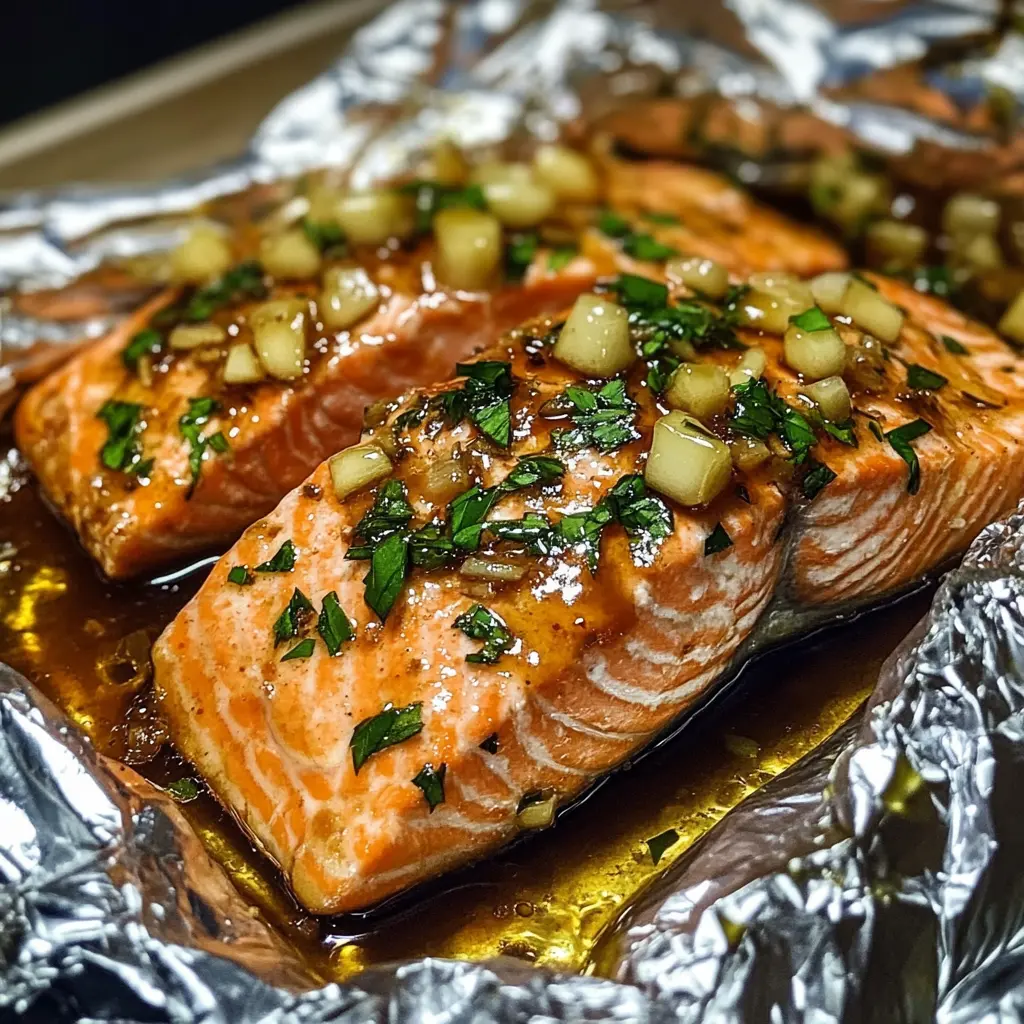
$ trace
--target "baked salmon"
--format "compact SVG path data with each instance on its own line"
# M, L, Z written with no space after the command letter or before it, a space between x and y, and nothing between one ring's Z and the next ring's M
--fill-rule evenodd
M778 266L804 275L845 265L843 252L825 237L761 207L724 179L697 168L610 162L604 175L603 191L615 215L590 202L561 208L556 243L544 231L506 234L506 263L515 262L516 278L488 289L448 289L437 282L437 248L429 233L403 246L356 246L334 260L329 237L321 266L364 270L371 299L359 320L341 330L328 327L319 308L320 280L277 280L254 262L241 263L209 286L165 291L105 338L89 347L27 394L16 413L16 437L47 494L109 577L128 578L190 553L224 545L275 505L328 455L357 440L366 408L409 388L444 379L455 364L527 318L557 310L592 285L598 276L661 263L678 251L716 259L736 274ZM236 348L250 363L255 317L270 306L300 317L304 356L288 380L261 372L242 384L228 370ZM431 195L454 196L439 187Z
M878 598L933 568L1024 495L1024 362L989 330L891 280L829 274L807 286L781 278L727 291L720 305L695 300L687 286L626 274L606 284L613 296L581 297L570 313L528 323L461 370L458 379L404 395L355 447L320 466L269 515L249 527L154 646L155 685L174 740L223 803L280 869L303 906L320 915L354 910L494 850L524 829L550 824L554 810L643 746L701 697L727 669L777 593L813 605ZM624 343L619 327L580 333L580 310L589 326L629 321ZM828 356L842 372L823 378Z

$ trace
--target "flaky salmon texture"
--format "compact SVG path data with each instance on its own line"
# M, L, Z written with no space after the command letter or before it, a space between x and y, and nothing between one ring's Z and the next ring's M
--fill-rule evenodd
M711 172L675 165L615 163L604 168L600 199L561 207L558 244L529 233L506 235L506 258L518 261L514 276L491 275L486 287L451 287L438 278L438 249L429 232L400 246L357 244L339 255L298 254L327 275L338 269L349 275L340 308L357 312L341 329L325 322L318 276L296 281L304 271L280 278L244 262L209 287L167 291L32 390L22 402L16 416L16 438L52 502L71 523L87 550L113 579L138 575L194 552L222 548L307 476L326 456L357 440L366 406L410 388L445 379L454 365L527 318L555 311L592 286L598 277L664 259L668 250L711 257L737 275L776 267L805 276L845 265L843 251L819 234L755 204L746 194ZM305 347L297 367L245 373L257 315L276 302L276 316L301 316ZM454 203L462 194L430 186L424 191ZM484 223L476 240L490 245L489 224L483 214ZM239 375L231 349L241 348ZM623 233L643 244L624 244ZM367 278L350 276L357 265Z
M322 465L241 537L154 647L155 680L175 742L287 879L301 903L316 914L354 910L494 850L568 801L671 724L722 676L776 594L806 606L863 601L894 591L940 564L1024 496L1024 363L994 333L894 280L848 277L819 280L812 303L782 335L768 328L772 282L729 292L721 309L660 278L626 275L589 306L591 326L611 314L601 303L628 311L630 352L620 352L616 373L579 372L580 351L564 335L580 308L527 324L484 353L456 381L403 395L364 435L362 446ZM815 388L791 364L809 365L800 344L810 334L815 358L838 343L843 369ZM679 353L702 370L704 385L688 391L677 381ZM598 336L598 361L610 358L616 334Z

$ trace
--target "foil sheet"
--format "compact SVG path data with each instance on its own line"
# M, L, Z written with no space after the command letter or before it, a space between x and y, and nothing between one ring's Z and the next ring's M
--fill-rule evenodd
M428 959L365 972L355 984L324 986L235 891L169 800L130 770L100 757L24 677L0 669L0 1015L42 1020L249 1021L671 1020L1010 1019L1020 1014L1022 900L1016 820L1024 615L1024 516L990 528L943 588L930 618L888 664L864 722L745 803L638 903L604 944L597 966L613 979L559 976L502 961L482 965ZM547 137L646 98L709 96L760 118L772 111L803 111L901 160L936 152L970 157L963 166L1014 168L1015 140L873 97L865 83L914 61L919 79L970 109L993 85L1020 97L1019 44L1012 35L980 51L999 24L994 2L733 0L719 5L624 3L404 0L361 31L339 64L279 105L237 162L157 187L81 189L14 197L0 205L0 388L7 395L82 339L103 332L121 310L118 303L86 320L41 317L23 297L72 284L118 257L163 251L181 236L183 217L239 193L284 194L289 178L329 162L360 184L404 170L442 134L473 148L501 145L524 133Z

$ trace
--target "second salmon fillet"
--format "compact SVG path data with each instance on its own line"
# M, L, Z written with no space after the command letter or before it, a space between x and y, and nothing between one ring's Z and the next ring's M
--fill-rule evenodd
M762 274L713 305L681 285L627 273L565 314L524 325L450 383L407 395L353 448L321 466L229 551L154 647L157 690L177 745L288 880L300 902L316 914L354 910L495 849L522 830L548 824L555 809L648 742L706 692L726 669L776 593L811 605L862 600L892 592L945 560L1024 495L1024 363L993 333L894 281L829 274L810 283Z
M565 199L538 230L506 232L496 216L476 207L491 195L497 211L515 223L538 186L521 182L522 165L489 170L484 185L453 189L420 182L414 189L418 234L368 243L365 205L375 203L376 219L414 210L410 189L334 200L351 238L347 250L318 222L268 238L256 253L263 262L242 261L211 282L167 293L38 385L22 402L15 421L17 439L46 492L109 577L137 575L193 552L228 544L333 452L357 440L366 407L410 388L445 378L453 366L526 318L555 311L593 285L598 276L641 266L657 267L681 252L699 254L738 274L774 266L806 274L843 266L842 251L819 235L759 206L722 178L695 168L610 162L590 197ZM201 238L185 253L201 270L224 243ZM239 241L232 258L252 256ZM520 206L505 209L517 187Z

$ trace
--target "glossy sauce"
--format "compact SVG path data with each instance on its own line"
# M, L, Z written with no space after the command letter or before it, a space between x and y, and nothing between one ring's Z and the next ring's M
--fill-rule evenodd
M723 707L630 770L619 771L556 826L486 862L431 883L375 913L318 921L298 909L273 870L253 849L225 813L205 794L183 806L204 842L240 888L298 947L324 978L340 979L372 964L427 954L477 959L502 953L568 970L585 970L597 936L651 877L662 871L742 798L819 744L855 710L874 682L880 663L926 609L927 595L921 595L835 631L815 643L765 658L748 670ZM193 775L166 746L156 754L162 736L145 683L117 681L133 674L121 664L109 664L123 638L143 629L153 638L195 591L206 570L162 574L156 582L116 585L102 580L74 538L46 507L15 452L0 461L0 657L38 684L105 753L128 760L159 786ZM643 841L671 827L682 836L655 868Z

